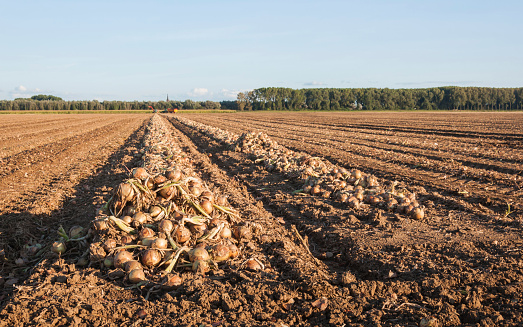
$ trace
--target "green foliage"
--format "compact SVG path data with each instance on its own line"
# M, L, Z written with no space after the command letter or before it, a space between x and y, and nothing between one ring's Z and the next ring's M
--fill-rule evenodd
M496 88L474 87L461 87L450 86L443 87L420 89L385 89L373 88L343 89L321 88L312 89L266 88L261 88L246 92L239 93L237 98L238 110L373 110L504 110L523 109L523 88Z
M31 97L32 100L43 101L47 100L52 101L63 101L63 99L59 97L51 95L45 95L41 94L39 95L35 95Z

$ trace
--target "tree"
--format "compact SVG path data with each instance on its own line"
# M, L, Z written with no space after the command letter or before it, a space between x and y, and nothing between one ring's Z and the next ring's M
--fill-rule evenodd
M42 101L46 100L59 101L63 101L63 99L59 97L51 95L45 95L41 94L39 95L35 95L30 98L33 100Z

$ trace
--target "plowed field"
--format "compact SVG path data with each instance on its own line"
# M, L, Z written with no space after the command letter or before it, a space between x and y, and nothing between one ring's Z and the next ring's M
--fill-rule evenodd
M315 196L300 191L304 186L300 179L264 166L252 153L237 151L223 140L179 121L178 116L162 115L172 137L208 185L229 195L229 202L253 228L252 239L237 241L242 250L239 261L255 256L266 268L252 271L233 263L202 275L179 269L184 283L173 291L159 291L153 287L135 287L112 277L111 271L93 263L85 267L76 264L81 253L67 252L60 258L48 251L34 259L22 255L27 244L49 244L55 238L58 225L88 227L98 208L109 200L119 182L128 177L128 169L142 165L143 141L151 115L5 115L0 123L0 245L2 265L0 272L0 326L183 326L316 326L320 325L347 326L514 326L523 324L523 258L522 220L523 216L523 113L241 113L233 114L181 115L181 117L239 135L249 131L262 132L292 152L308 154L348 170L357 169L376 176L380 185L396 185L414 195L426 212L420 221L382 206L365 204L355 209L329 195Z

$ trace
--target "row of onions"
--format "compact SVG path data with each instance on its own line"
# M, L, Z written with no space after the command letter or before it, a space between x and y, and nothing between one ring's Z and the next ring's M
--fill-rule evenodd
M295 152L282 146L262 132L249 132L238 135L218 128L193 121L184 117L175 117L179 122L229 146L236 151L247 153L255 156L257 163L264 165L267 170L279 172L295 180L300 180L303 184L303 188L294 192L298 194L305 194L334 199L356 210L368 205L374 206L409 216L413 219L419 220L425 217L424 207L418 203L415 193L401 187L397 181L390 183L386 187L382 186L374 175L365 173L357 169L350 170L333 164L322 158L312 156L306 153Z
M243 252L243 242L250 239L253 233L253 226L242 220L238 211L231 207L226 194L221 194L210 188L200 176L186 153L182 151L163 118L154 114L149 123L142 150L143 166L132 169L129 178L119 184L112 197L99 212L90 229L91 241L89 248L89 263L107 270L113 278L122 278L127 282L134 284L149 284L160 285L164 288L171 289L181 285L183 280L183 273L206 273L212 269L222 269L226 265L232 265L236 268L256 270L264 268L263 262L255 258L247 258ZM62 240L53 245L53 251L59 253L63 252L67 243L76 240L62 231Z

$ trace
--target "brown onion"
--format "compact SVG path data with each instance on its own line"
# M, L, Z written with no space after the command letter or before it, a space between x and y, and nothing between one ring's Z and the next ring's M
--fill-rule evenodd
M110 252L113 248L115 248L117 244L116 240L109 238L102 244L103 248L106 252Z
M142 266L140 262L136 260L130 260L125 263L123 267L126 272L129 272L136 269L142 269Z
M163 220L158 223L158 228L159 232L162 232L166 234L170 234L172 231L174 227L172 221L168 220Z
M242 239L247 239L251 238L252 235L251 230L248 226L236 226L233 230L233 234L235 238L239 240Z
M79 226L74 226L70 228L69 233L69 237L72 239L74 239L82 237L86 234L86 230L83 227Z
M136 284L145 280L146 280L144 271L141 269L135 269L131 271L130 271L128 275L128 279L130 283Z
M172 290L181 285L182 283L182 278L177 274L168 274L165 282L162 284L162 288L168 290Z
M103 231L108 229L108 227L107 222L103 219L98 219L94 221L93 222L93 229L96 231Z
M182 176L182 172L180 170L176 169L177 170L168 170L166 173L166 178L172 181L176 181L180 180Z
M245 265L247 269L255 271L256 270L261 270L262 268L262 267L258 261L254 259L248 259L245 264Z
M132 170L132 176L137 179L143 180L143 181L147 179L149 176L149 175L145 169L146 168L138 167L137 167Z
M175 186L166 186L168 187L164 187L159 190L159 194L165 199L168 199L173 197L177 195L177 190Z
M57 241L53 243L51 247L52 252L59 254L61 254L65 252L66 250L66 246L65 242L61 241Z
M191 233L189 229L183 226L179 226L175 231L174 233L175 238L178 243L184 243L190 239L192 234Z
M131 253L125 250L122 251L118 252L114 257L114 264L115 268L123 268L123 265L127 262L134 259Z
M206 199L202 201L201 201L200 205L204 211L208 214L211 214L213 210L213 206L212 202Z
M418 207L417 207L413 209L412 208L410 215L411 213L411 217L416 220L420 220L424 218L424 210L422 208Z
M165 183L167 180L168 179L164 176L162 175L158 175L154 177L154 182L157 186L158 185Z
M210 258L209 254L205 248L201 247L197 247L189 251L189 259L192 263L193 262L201 260L207 260Z
M234 259L235 258L239 255L239 251L238 247L234 244L232 244L232 243L228 245L230 253L230 258Z
M133 217L133 223L134 221L137 225L141 225L146 223L147 221L147 216L145 213L141 212L137 212Z
M155 233L151 228L145 227L141 229L138 235L139 235L139 238L142 239L149 237L153 237L155 234Z
M132 200L135 194L134 190L131 184L124 182L120 183L117 189L116 194L118 199L123 202L123 206L127 202L133 201Z
M230 251L229 247L223 244L218 244L214 246L213 251L213 260L216 262L220 262L228 260L230 257Z
M130 236L129 235L125 235L121 237L120 242L121 244L126 245L133 243L134 239Z
M151 248L162 249L166 249L168 244L166 239L162 238L156 238L150 245Z
M226 238L230 238L232 236L232 232L230 228L224 226L221 231L220 234L221 238L226 239Z
M214 201L214 196L212 192L208 190L204 191L203 191L200 196L201 199L205 199L211 202L212 204Z
M196 260L198 261L193 262L192 269L195 272L207 273L210 269L209 263L206 261L200 260Z
M159 215L163 213L162 207L154 205L156 206L150 206L149 212L151 216L151 217L155 218L159 216ZM161 218L160 216L159 218Z
M159 251L155 249L148 249L142 253L141 259L141 263L146 266L151 267L153 267L160 263L161 259L161 255Z
M131 224L133 220L131 216L125 215L127 216L124 216L121 218L123 222L129 225Z

